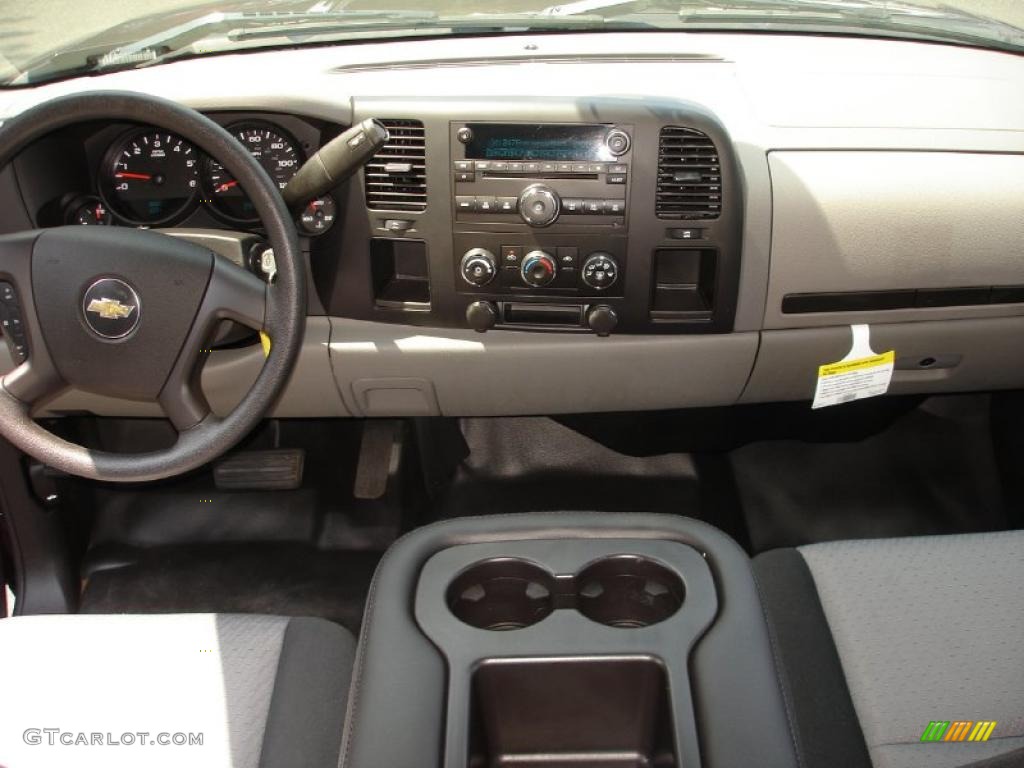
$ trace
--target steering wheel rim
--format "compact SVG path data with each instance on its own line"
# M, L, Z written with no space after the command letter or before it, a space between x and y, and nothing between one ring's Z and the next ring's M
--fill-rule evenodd
M29 109L0 126L0 168L6 167L21 150L48 133L73 124L93 120L136 122L176 133L222 164L249 196L265 229L277 263L276 279L267 286L255 276L198 247L167 236L125 228L111 228L105 236L122 257L113 264L131 263L137 250L173 251L156 237L175 242L183 264L197 264L209 256L209 281L202 291L202 299L157 399L178 430L178 440L169 448L146 453L124 454L93 450L65 440L44 429L30 417L33 404L68 384L66 373L52 379L56 368L34 315L37 286L32 281L41 269L34 258L38 244L45 243L49 253L68 245L70 234L58 234L61 228L8 235L0 249L0 271L6 279L16 272L4 268L5 253L28 255L31 293L26 300L26 324L36 323L29 360L0 379L0 434L21 450L45 464L68 473L100 481L141 482L168 478L200 467L233 447L262 419L279 396L294 366L302 344L306 312L305 275L296 228L275 184L249 152L222 127L196 111L165 99L140 93L96 91L56 98ZM272 341L271 349L252 387L229 415L220 418L210 412L198 388L197 361L206 328L201 326L225 318L237 319L266 332ZM102 263L101 249L107 241L90 234L98 242L82 246ZM120 276L117 269L99 269L97 277ZM195 266L196 286L201 280L202 266ZM258 291L263 290L261 316ZM233 308L231 301L246 305ZM130 349L126 343L117 353Z

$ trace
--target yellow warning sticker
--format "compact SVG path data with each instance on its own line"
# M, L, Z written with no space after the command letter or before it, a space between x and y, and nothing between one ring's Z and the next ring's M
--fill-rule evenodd
M888 364L893 364L895 360L895 354L893 350L883 354L852 360L846 360L836 363L819 366L819 377L830 376L869 369Z
M272 346L271 338L266 332L261 330L259 335L265 358L269 356Z
M895 364L895 350L877 354L871 349L869 325L851 326L853 346L849 354L838 362L821 365L818 370L817 384L812 409L836 405L885 394L889 388Z

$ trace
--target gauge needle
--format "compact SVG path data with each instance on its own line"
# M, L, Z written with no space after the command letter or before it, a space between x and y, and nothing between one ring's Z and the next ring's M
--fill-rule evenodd
M231 180L233 181L226 182L218 186L216 190L218 192L225 192L234 187L238 184L237 180Z
M128 172L119 172L115 174L115 178L124 179L131 179L148 181L152 179L152 175L148 174Z

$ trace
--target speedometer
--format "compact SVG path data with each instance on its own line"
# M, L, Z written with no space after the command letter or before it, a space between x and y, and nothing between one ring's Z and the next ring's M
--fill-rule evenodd
M198 185L198 154L193 146L175 134L150 129L134 132L112 146L105 159L101 174L101 191L109 207L122 218L134 224L152 225L165 223L178 217L189 208L195 197Z
M228 129L248 150L270 176L279 189L283 190L299 168L304 160L295 140L281 129L268 123L256 122L247 122L234 125ZM223 215L236 221L249 222L258 220L255 207L235 180L220 163L210 158L204 164L204 189L215 208Z

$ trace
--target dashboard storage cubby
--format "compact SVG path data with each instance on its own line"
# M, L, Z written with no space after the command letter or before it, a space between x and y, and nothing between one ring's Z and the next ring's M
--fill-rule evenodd
M665 668L649 656L593 659L526 660L516 659L482 663L472 677L469 768L581 768L588 765L604 768L672 768L679 765L675 751Z
M719 605L709 565L697 550L675 541L583 538L466 544L443 549L427 560L420 573L414 604L415 621L446 659L447 683L443 766L447 768L488 768L495 766L554 768L588 765L628 768L635 766L700 766L700 758L688 666L689 650L711 625Z

